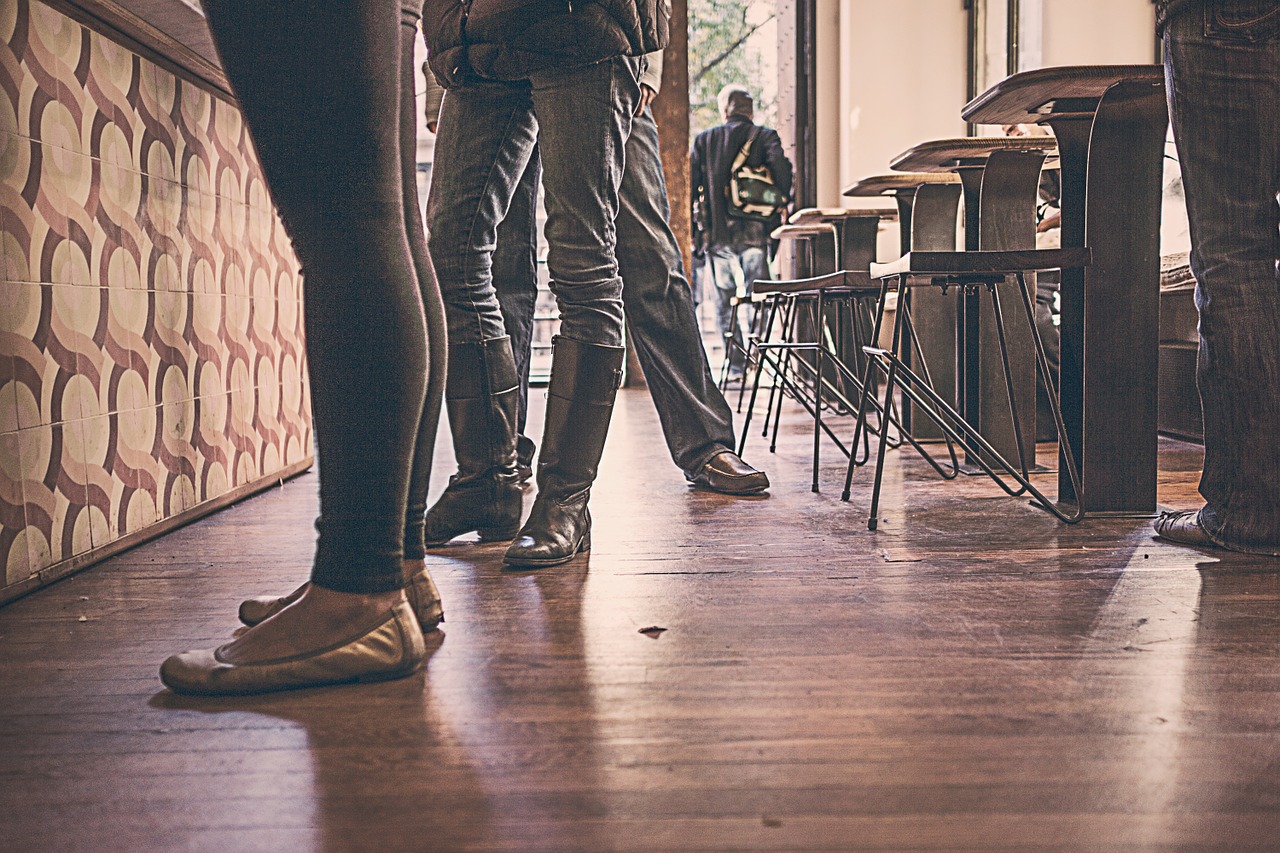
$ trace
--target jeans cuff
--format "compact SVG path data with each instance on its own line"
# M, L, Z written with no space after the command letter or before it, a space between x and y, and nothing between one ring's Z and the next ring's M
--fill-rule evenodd
M696 463L687 468L681 468L687 476L694 476L714 457L719 454L726 451L735 452L732 448L719 444L714 444L693 458L697 460Z

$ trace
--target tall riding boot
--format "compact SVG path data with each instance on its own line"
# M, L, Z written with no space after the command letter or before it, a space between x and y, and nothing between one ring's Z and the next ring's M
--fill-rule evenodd
M435 504L425 514L425 540L430 545L440 545L457 536L478 530L481 540L511 539L518 529L523 500L516 469L516 417L519 390L509 338L505 336L478 343L451 344L446 389L446 407L459 470Z
M537 468L538 495L526 523L504 557L507 565L533 567L557 565L590 548L590 517L587 507L590 488L596 476L621 375L625 348L588 344L560 336L555 340L543 438Z

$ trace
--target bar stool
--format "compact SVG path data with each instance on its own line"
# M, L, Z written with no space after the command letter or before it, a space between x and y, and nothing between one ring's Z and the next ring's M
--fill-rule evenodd
M881 208L850 209L846 208L806 208L795 212L788 222L793 225L828 224L836 228L835 263L829 267L825 257L814 257L809 276L832 270L846 270L856 274L865 274L877 255L878 233L883 223L897 217L896 210ZM839 357L855 376L861 373L862 354L860 342L868 339L872 314L868 298L846 294L829 301L821 315L815 315L812 302L802 304L805 309L798 318L801 333L811 336L834 336L834 346ZM827 380L838 386L847 386L850 380L829 364L824 368ZM825 241L811 241L812 250L820 250L829 244ZM838 407L842 405L839 397L832 398L832 404ZM846 387L845 391L856 399L856 390ZM864 277L863 286L874 287L869 279ZM798 357L807 358L807 354L800 352ZM805 273L791 278L805 278Z
M893 447L905 440L914 445L943 476L954 477L959 467L952 447L950 471L937 462L901 427L893 405L883 410L872 397L872 410L877 422L861 433L861 455L856 441L846 446L823 418L824 412L833 409L852 416L867 398L861 383L864 344L873 342L868 302L881 292L868 274L880 218L887 212L871 210L805 210L794 215L795 223L777 229L773 236L819 260L830 259L833 241L843 259L858 266L789 280L757 282L757 296L765 307L761 334L751 342L758 363L741 438L740 453L744 446L765 370L773 375L762 434L774 433L771 451L775 450L784 394L796 400L814 420L813 491L819 491L820 436L825 433L854 465L869 460L869 433L881 433ZM844 228L844 239L833 240L833 229ZM863 238L855 243L847 234L855 230ZM792 269L806 269L802 262ZM889 437L891 425L897 432Z
M844 453L850 452L822 418L826 348L818 331L823 326L819 323L802 324L806 306L817 305L816 315L821 317L824 298L845 288L845 276L835 268L839 244L837 227L830 223L810 221L803 224L787 224L776 229L771 236L789 247L792 259L790 272L795 278L779 280L757 281L753 295L757 309L758 326L748 338L747 364L754 367L751 394L740 434L739 455L744 450L761 383L766 373L772 376L762 435L769 436L772 423L771 452L775 452L783 398L790 397L798 402L814 420L814 476L816 484L820 437L824 430ZM801 358L802 354L811 356L812 361Z
M1022 422L1008 348L1008 340L999 284L1016 285L1039 372L1048 389L1055 387L1034 318L1034 299L1027 281L1027 273L1089 265L1090 254L1087 248L1068 249L953 252L911 252L891 264L872 264L871 276L880 280L881 292L876 318L877 332L883 320L885 303L892 289L901 293L911 287L959 288L966 298L978 300L985 291L988 297L998 344L1010 421L1016 432ZM1017 443L1017 465L1009 461L963 414L938 394L928 376L912 369L902 357L909 312L897 312L890 347L866 346L865 352L885 376L884 400L887 405L897 388L915 405L917 414L929 418L949 437L963 445L977 466L1011 496L1029 493L1038 505L1068 524L1078 522L1084 513L1078 504L1062 505L1047 498L1029 479L1030 467L1023 443ZM877 529L880 492L887 445L881 432L868 524L870 530ZM1061 441L1061 470L1077 494L1081 476L1069 443ZM865 390L854 438L866 427L864 414L869 407L868 394ZM1050 395L1055 424L1062 430L1062 413L1055 394ZM848 500L855 466L848 465L843 499Z
M891 197L896 201L900 231L900 256L913 250L952 251L957 248L959 206L962 190L960 177L948 172L895 173L864 177L843 190L845 197ZM937 392L947 399L954 399L957 364L956 301L933 290L909 289L907 295L922 362L928 362ZM902 404L903 426L921 441L939 440L945 437L928 418L914 419L910 402Z
M1035 213L1041 167L1057 145L1052 138L971 137L923 141L895 157L890 167L898 171L953 174L960 180L964 198L965 251L1020 250L1035 249ZM1016 455L1023 446L1034 446L1036 434L1034 411L1036 372L1030 338L1020 329L1008 330L1014 388L1022 411L1029 413L1015 433L1003 400L1004 387L1002 362L990 311L984 312L976 294L968 293L955 300L955 340L954 407L1008 459ZM967 457L967 473L980 473L983 467ZM1011 289L1005 297L1017 297Z

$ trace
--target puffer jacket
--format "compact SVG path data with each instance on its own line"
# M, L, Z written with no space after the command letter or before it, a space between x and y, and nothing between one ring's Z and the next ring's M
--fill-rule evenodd
M622 55L638 56L665 48L669 39L669 0L426 0L423 12L423 27L432 71L445 88L457 87L471 75L500 80L519 80L541 69L579 67Z

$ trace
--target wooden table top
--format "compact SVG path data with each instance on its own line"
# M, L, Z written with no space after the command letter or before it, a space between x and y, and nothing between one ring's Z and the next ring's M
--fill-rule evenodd
M1108 65L1104 66L1063 66L1038 69L1011 75L978 96L963 108L961 114L966 121L977 124L996 124L1041 123L1055 117L1089 115L1094 111L1087 101L1099 99L1114 83L1130 80L1150 82L1154 85L1163 85L1163 68L1159 65Z
M933 140L917 144L901 154L891 162L890 167L896 171L913 172L948 172L964 161L983 161L994 151L1040 151L1048 153L1056 151L1056 141L1051 137L968 137Z
M801 225L817 223L833 223L846 219L867 218L896 219L898 214L896 209L884 208L806 208L797 211L789 218L788 223L792 225Z
M843 190L842 194L847 197L864 197L885 195L914 190L923 185L930 184L948 184L959 183L959 178L951 172L917 172L913 173L902 172L864 177Z
M776 240L793 239L823 235L835 236L837 232L835 226L829 223L815 222L810 222L803 224L788 224L777 227L771 234L771 238Z

